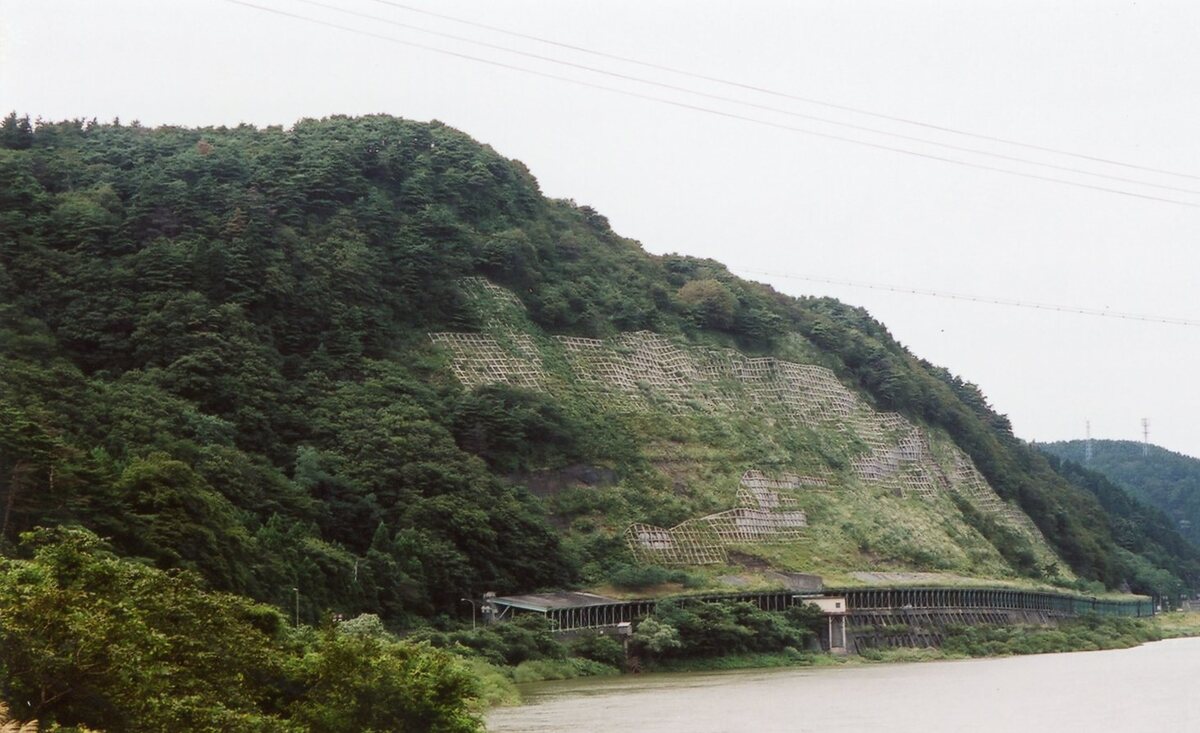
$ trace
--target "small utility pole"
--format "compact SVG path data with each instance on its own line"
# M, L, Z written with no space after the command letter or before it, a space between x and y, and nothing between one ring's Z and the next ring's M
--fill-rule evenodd
M299 610L300 606L299 601L299 592L298 587L293 587L294 596L295 600L295 607L294 624L298 629L299 623Z

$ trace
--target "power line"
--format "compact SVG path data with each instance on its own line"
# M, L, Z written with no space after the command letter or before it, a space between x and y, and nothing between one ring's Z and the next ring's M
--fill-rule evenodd
M885 284L865 282L752 269L729 265L730 269L741 273L874 290L988 304L1125 320L1195 327L1200 327L1200 320L1163 316L1112 311L1107 309L1089 308L966 294Z
M1200 195L1200 190L1163 184L1035 160L1027 158L890 131L749 101L600 68L454 34L435 30L314 0L293 0L300 3L417 32L473 45L623 80L697 96L708 99L854 130L952 150L1056 170L1181 193Z
M375 3L444 20L596 56L759 93L891 121L984 140L1116 166L1196 180L1200 180L1199 175L1128 163L1112 159L1014 140L921 121L909 118L876 112L866 109L788 93L756 85L703 74L688 70L579 46L429 10L389 0L369 0Z
M1019 171L930 154L746 116L735 113L608 86L437 47L302 15L241 0L224 0L225 2L346 32L475 62L635 98L730 119L745 121L767 127L840 141L874 149L891 151L905 155L1030 179L1061 184L1096 191L1193 208L1200 208L1200 203L1196 203L1118 189L1032 173Z

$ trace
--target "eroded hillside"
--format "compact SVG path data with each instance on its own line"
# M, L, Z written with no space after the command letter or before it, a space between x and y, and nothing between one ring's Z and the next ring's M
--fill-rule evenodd
M498 383L536 392L629 425L657 482L634 479L611 489L593 488L592 493L653 492L656 485L670 484L678 523L664 528L647 523L664 515L640 516L635 511L602 513L591 518L609 532L621 532L635 558L642 563L676 566L729 564L728 549L767 560L778 569L842 574L854 570L940 570L994 577L1018 575L991 543L964 518L968 511L1005 530L1008 543L1023 543L1045 579L1071 577L1036 526L1019 507L1003 501L980 474L969 457L943 434L919 427L895 412L878 412L826 367L770 356L749 356L737 350L689 344L648 331L620 333L605 339L547 335L530 322L520 301L505 289L477 276L461 282L481 330L473 332L432 332L428 337L447 354L449 369L468 390ZM790 351L799 355L813 348L797 336Z

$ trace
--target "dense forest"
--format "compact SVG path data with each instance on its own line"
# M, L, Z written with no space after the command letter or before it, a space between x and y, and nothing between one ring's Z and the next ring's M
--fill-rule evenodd
M459 598L596 582L613 571L623 545L608 534L588 543L567 542L520 478L538 469L582 463L621 473L639 470L637 432L534 392L504 386L467 390L447 376L425 333L475 327L459 283L465 276L484 276L517 294L533 322L547 333L598 337L641 329L772 355L792 335L816 346L824 363L878 407L950 435L1002 497L1023 507L1073 572L1086 581L1144 592L1168 592L1193 581L1196 555L1175 556L1156 517L1111 514L1098 496L1016 437L975 386L913 356L864 311L826 298L792 298L732 276L720 263L677 256L654 257L612 231L602 214L570 201L547 200L526 168L444 125L382 116L301 121L293 127L188 129L86 121L35 124L11 114L0 126L0 533L14 554L21 534L40 526L80 526L106 539L116 553L162 569L194 572L216 591L236 593L286 609L299 599L300 619L315 622L326 612L378 613L393 629L469 612ZM995 528L981 521L977 529L1005 546Z
M1109 480L1143 502L1160 510L1168 516L1186 539L1194 545L1200 546L1200 460L1156 446L1148 446L1135 441L1093 440L1090 459L1087 455L1087 441L1078 440L1039 444L1043 451L1102 474Z

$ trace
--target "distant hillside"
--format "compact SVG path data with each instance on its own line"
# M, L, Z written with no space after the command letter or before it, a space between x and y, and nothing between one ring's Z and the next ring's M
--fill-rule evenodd
M1094 440L1092 458L1086 461L1086 441L1077 440L1043 444L1038 445L1044 451L1078 463L1089 469L1102 474L1140 499L1166 513L1189 541L1200 547L1200 459L1195 458L1154 446L1144 449L1143 444L1133 441Z
M543 197L526 167L444 125L377 116L303 121L291 128L149 128L75 121L32 126L12 115L0 125L0 544L38 525L82 525L103 536L123 555L199 573L212 586L293 608L312 621L326 611L379 613L393 627L469 610L462 597L564 587L611 588L657 577L710 586L772 568L842 576L868 570L935 571L1075 586L1170 594L1192 579L1195 558L1162 549L1179 536L1138 515L1118 516L1020 440L974 385L915 357L864 311L826 298L792 298L735 277L717 261L648 254L589 207Z

